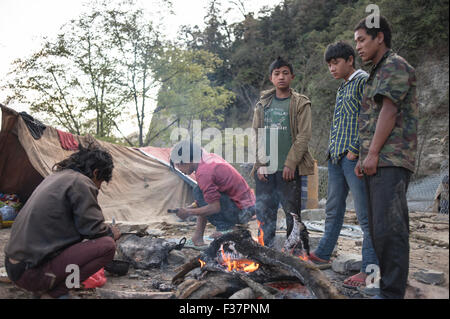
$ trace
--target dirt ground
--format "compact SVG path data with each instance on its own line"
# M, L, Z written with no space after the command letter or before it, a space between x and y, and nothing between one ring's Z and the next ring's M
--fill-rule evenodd
M449 227L448 216L437 215L430 213L410 213L410 266L407 292L405 298L410 299L449 299ZM171 283L173 277L177 272L177 268L199 254L198 250L186 247L179 251L172 251L169 256L169 264L162 269L142 270L131 268L126 276L119 277L107 274L107 282L102 288L108 290L134 292L173 292L177 289ZM22 290L8 281L4 273L4 247L9 239L10 228L0 229L0 299L23 299L32 298L32 294ZM195 222L186 222L175 225L162 224L159 228L160 237L179 239L183 237L189 238L195 227ZM323 272L340 292L350 298L364 299L369 297L360 294L357 290L348 289L342 286L342 281L349 276L336 273L329 268ZM421 283L414 278L413 273L421 269L433 270L445 273L445 283L438 286ZM361 241L340 236L334 255L335 257L345 253L361 254ZM73 293L83 299L97 299L101 297L95 289L78 289ZM313 250L323 233L310 231L310 236ZM345 219L345 224L356 224L356 215L352 212L347 212ZM257 221L252 221L248 224L254 238L257 238ZM208 236L216 230L209 224L204 235ZM285 237L285 231L277 231L277 236Z

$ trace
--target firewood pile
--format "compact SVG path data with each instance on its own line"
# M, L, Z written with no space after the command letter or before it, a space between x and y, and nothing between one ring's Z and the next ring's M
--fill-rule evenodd
M224 235L212 242L206 250L177 269L172 281L177 287L175 295L179 299L242 298L249 299L253 298L274 299L288 298L286 292L287 287L295 294L295 298L313 298L336 299L344 298L329 281L319 268L312 264L296 257L258 244L251 236L250 232L245 229L239 229Z

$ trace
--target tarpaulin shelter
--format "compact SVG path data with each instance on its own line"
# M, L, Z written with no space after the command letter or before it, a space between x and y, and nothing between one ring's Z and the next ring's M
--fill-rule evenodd
M185 206L193 202L192 186L196 184L195 180L171 169L167 159L170 149L146 148L140 149L122 146L98 140L89 135L83 136L73 135L74 139L83 146L94 143L110 152L113 158L114 164L113 178L108 184L104 183L98 197L106 220L111 220L113 216L117 221L126 221L152 224L164 222L172 223L177 221L176 216L167 213L167 209ZM0 134L0 192L6 193L17 194L22 202L26 201L37 186L45 177L52 173L52 168L54 164L70 156L74 151L63 149L60 136L57 129L47 126L37 139L21 114L12 109L0 104L2 115L2 124Z

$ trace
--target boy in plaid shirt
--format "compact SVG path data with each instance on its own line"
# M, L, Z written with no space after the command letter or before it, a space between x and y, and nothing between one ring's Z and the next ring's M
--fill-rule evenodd
M362 250L362 267L359 273L346 279L343 284L348 288L355 288L365 286L367 266L371 264L379 264L370 238L367 211L367 199L365 191L364 182L355 175L354 170L358 160L359 152L359 138L358 119L364 87L369 74L361 70L355 70L355 53L352 47L344 42L338 42L328 46L325 53L325 58L330 72L334 78L344 80L337 91L336 102L333 120L330 132L330 138L328 152L328 192L326 210L325 232L315 252L311 253L311 260L316 263L328 263L337 241L342 227L346 208L346 201L349 190L352 194L358 219L364 234Z

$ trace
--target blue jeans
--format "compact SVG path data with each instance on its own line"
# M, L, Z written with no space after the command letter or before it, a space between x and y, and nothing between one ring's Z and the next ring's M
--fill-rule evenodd
M316 256L325 260L329 260L337 242L343 224L346 207L346 201L349 189L353 196L357 218L364 235L362 249L362 263L361 272L366 272L366 267L370 264L374 264L378 265L378 260L370 237L368 217L368 204L364 181L355 175L354 170L358 160L352 161L345 156L335 165L329 159L328 163L328 193L326 207L325 231L315 252Z
M218 213L207 216L206 218L210 223L216 227L217 231L224 231L230 229L237 224L246 224L255 213L255 207L253 206L242 210L238 208L236 204L232 201L228 195L221 193L220 202L221 209ZM202 207L208 205L204 198L203 193L197 185L193 190L194 198L196 200L198 207Z

